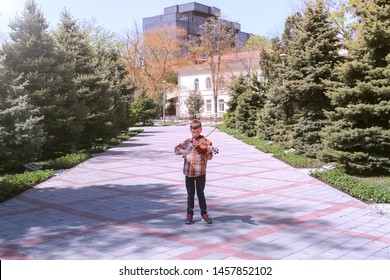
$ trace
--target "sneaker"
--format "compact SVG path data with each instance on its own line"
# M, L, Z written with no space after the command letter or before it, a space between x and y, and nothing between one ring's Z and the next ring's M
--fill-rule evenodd
M206 222L208 224L212 224L212 220L210 216L211 215L205 214L203 215L202 216L202 220Z
M185 219L185 224L192 224L193 222L193 215L191 214L187 214L186 221Z

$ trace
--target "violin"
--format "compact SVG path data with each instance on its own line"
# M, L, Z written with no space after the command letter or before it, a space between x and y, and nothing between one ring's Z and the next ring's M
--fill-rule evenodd
M214 154L218 154L219 153L219 149L215 147L212 146L212 142L208 139L204 138L206 137L201 136L193 141L194 148L198 148L197 147L201 150L208 150L206 149L210 146L212 147L212 151Z

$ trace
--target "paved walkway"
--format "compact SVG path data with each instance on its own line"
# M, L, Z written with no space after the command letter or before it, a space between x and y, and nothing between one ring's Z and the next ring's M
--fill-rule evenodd
M184 225L186 198L181 157L173 155L173 146L189 136L188 126L146 128L145 132L79 165L0 205L0 259L138 259L142 260L155 259L324 259L390 259L390 218L377 213L373 208L226 134L216 131L209 137L221 151L209 163L206 189L209 211L215 222L210 226L201 221L197 211L194 225ZM205 126L203 131L206 135L212 128Z

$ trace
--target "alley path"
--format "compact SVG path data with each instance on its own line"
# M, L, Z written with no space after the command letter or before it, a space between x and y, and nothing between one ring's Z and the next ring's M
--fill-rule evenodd
M173 154L173 147L190 135L188 126L172 126L168 127L147 127L144 132L101 154L97 155L85 162L0 205L0 259L105 259L137 259L142 260L163 259L273 259L358 259L390 259L390 218L377 213L373 208L230 136L217 130L209 137L221 152L209 162L206 189L209 211L215 223L208 225L201 221L198 210L195 214L195 223L191 225L184 224L186 203L186 195L182 170L182 158ZM205 126L202 133L206 135L212 128Z

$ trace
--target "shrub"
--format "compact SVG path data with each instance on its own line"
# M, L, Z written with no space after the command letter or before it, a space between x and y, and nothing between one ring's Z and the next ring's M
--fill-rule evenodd
M93 154L94 153L100 153L105 151L109 148L109 144L95 144L94 146L89 149L88 148L88 152Z
M313 159L312 159L296 154L292 152L286 154L284 151L286 148L283 143L271 143L268 141L244 135L232 129L227 128L223 125L218 127L219 129L250 145L251 145L262 151L266 153L271 153L277 158L293 166L298 168L319 167L323 164L318 161Z
M317 171L312 173L313 176L320 179L358 199L367 202L386 203L390 203L390 190L389 183L387 183L385 179L382 179L383 183L382 185L378 184L378 180L374 180L370 181L366 178L359 178L348 175L339 169L327 171ZM293 153L295 152L284 153L285 147L283 143L271 143L264 140L248 137L243 135L232 129L227 128L223 125L218 127L223 131L228 133L250 145L252 145L266 153L272 153L277 158L284 161L288 164L298 168L309 167L319 167L323 165L322 163L316 160L308 158L304 156Z
M55 169L66 169L71 168L86 160L90 157L88 154L84 153L75 153L73 154L69 154L59 158L55 159L50 167L50 168Z
M52 169L56 170L63 169L67 169L73 167L82 162L86 160L90 157L87 153L75 153L73 154L68 154L57 159L40 162L36 162L37 165L42 166L43 169Z
M321 165L318 161L293 153L284 153L284 151L282 152L278 152L275 156L280 159L292 166L299 168L319 167L319 165Z
M34 186L48 179L54 175L53 170L39 170L39 171L20 173L22 174L8 175L0 178L0 202L2 202L21 193Z
M339 170L331 170L329 171L315 171L312 175L325 181L329 183L340 190L345 192L349 194L354 197L366 202L386 203L390 203L390 191L387 189L379 186L364 182L364 181L349 175Z

